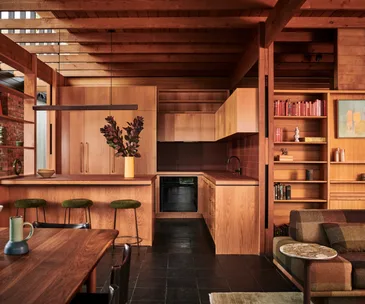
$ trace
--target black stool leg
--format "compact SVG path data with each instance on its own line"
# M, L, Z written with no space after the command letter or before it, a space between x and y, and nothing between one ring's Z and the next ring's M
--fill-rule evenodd
M16 216L18 216L19 208L17 208L16 212Z
M113 227L115 230L116 226L116 222L117 210L115 207L114 211L115 209L114 216L114 225ZM115 243L115 238L113 241L113 249L114 251Z
M86 223L88 223L87 209L88 208L82 208L84 209L85 219Z
M91 216L90 207L86 208L88 209L89 220L90 224L90 230L92 227Z
M44 221L46 224L46 217L45 208L43 205L43 211Z
M140 242L138 228L137 217L136 210L134 207L135 222L136 230L137 240L138 252L138 256L140 253Z
M25 223L26 220L26 208L24 208L24 218L23 219Z
M67 208L65 208L64 219L64 224L66 224Z
M68 222L70 225L70 216L71 208L68 208L69 211L68 216Z
M39 222L38 217L38 207L36 207L36 218L37 222Z

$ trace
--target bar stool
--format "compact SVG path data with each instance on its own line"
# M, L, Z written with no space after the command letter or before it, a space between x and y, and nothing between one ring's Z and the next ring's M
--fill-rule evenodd
M14 204L17 209L16 214L18 217L19 209L20 208L24 209L24 214L23 216L25 222L26 218L26 209L31 208L36 208L36 218L38 222L38 208L42 206L43 210L44 222L46 222L46 218L45 207L47 203L46 200L42 199L33 198L31 199L20 199L15 201L15 204Z
M118 236L118 238L136 238L136 242L131 243L129 242L127 243L132 244L137 244L139 252L140 244L142 240L139 236L138 228L137 217L136 209L140 207L141 205L140 201L129 199L125 199L123 200L115 200L110 203L110 207L114 209L114 229L116 228L116 224L117 210L120 209L132 209L134 210L135 222L136 232L136 236ZM113 248L114 250L115 243L115 239L113 242Z
M92 200L80 198L81 199L74 199L64 200L61 205L65 210L64 219L64 223L66 223L66 218L67 210L69 211L68 214L68 223L70 223L70 219L71 209L76 208L84 208L85 212L86 222L90 222L90 229L91 227L91 219L90 208L93 204Z

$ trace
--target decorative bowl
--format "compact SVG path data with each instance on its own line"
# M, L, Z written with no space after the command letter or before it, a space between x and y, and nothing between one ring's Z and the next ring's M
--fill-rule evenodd
M48 178L52 177L52 176L55 172L55 170L51 169L39 169L37 172L38 174L44 178Z

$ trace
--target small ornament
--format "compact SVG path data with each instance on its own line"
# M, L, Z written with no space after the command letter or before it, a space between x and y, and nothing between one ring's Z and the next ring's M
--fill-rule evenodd
M281 148L281 149L282 154L280 155L288 155L288 151L287 148Z
M297 142L299 142L299 137L300 137L299 133L299 129L297 126L295 129L294 141Z

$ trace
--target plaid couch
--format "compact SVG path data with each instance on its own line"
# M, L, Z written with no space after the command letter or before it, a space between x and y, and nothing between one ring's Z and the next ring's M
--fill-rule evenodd
M300 242L318 243L322 245L329 246L329 242L321 223L365 223L365 210L306 210L295 210L290 213L289 237L274 237L273 252L274 260L284 268L298 282L303 285L304 275L304 262L300 259L288 257L279 252L279 247L285 244ZM339 255L332 260L326 261L313 262L311 268L311 291L349 291L361 289L365 289L365 252L348 252Z

